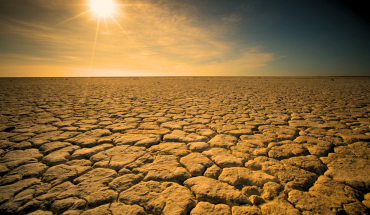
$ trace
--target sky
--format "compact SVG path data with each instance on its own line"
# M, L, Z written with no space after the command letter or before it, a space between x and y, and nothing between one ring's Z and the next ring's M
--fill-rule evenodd
M0 0L0 77L60 77L127 76L366 76L370 75L370 22L350 8L333 0L314 0L306 1L284 0L114 0L114 13L103 15L92 9L90 0Z

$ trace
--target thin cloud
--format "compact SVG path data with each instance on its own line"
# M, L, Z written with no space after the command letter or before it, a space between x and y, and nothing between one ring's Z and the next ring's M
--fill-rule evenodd
M90 75L95 76L145 75L222 75L222 70L229 71L228 75L236 75L248 70L267 66L269 62L278 58L272 53L264 53L259 48L246 46L233 41L231 37L235 32L239 22L242 18L240 14L233 14L215 19L204 19L195 6L187 5L177 8L172 4L133 4L120 8L120 15L116 13L115 17L125 32L120 29L113 20L107 19L105 24L101 22L93 65L93 70L87 73L92 52L96 23L93 18L89 21L91 14L84 15L52 29L49 24L14 19L0 22L0 27L6 31L8 36L20 41L37 46L32 55L32 50L24 50L24 53L12 53L1 51L0 56L5 56L13 62L25 60L31 65L40 64L40 69L45 69L44 62L60 72L65 71L70 75L75 71L76 76ZM6 65L3 59L3 68L10 68L11 64ZM17 71L21 72L21 66L17 66ZM61 4L59 0L52 4ZM33 70L38 67L32 66Z
M234 13L232 14L224 17L221 19L227 22L234 23L238 22L242 20L242 15L238 13Z

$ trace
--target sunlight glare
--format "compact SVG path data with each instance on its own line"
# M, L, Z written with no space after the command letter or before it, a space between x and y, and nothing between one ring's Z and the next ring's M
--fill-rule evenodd
M114 0L90 0L90 4L91 8L94 12L95 13L100 16L104 16L103 17L112 15L114 13L115 5L113 1Z

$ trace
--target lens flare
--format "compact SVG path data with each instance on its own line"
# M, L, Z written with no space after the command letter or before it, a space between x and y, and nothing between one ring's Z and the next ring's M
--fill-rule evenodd
M103 17L107 16L111 16L115 11L115 5L113 1L114 0L90 0L90 6L93 12L99 16L103 16Z
M117 4L116 5L115 0L89 0L89 4L85 4L91 8L79 14L61 22L54 26L55 27L68 22L77 18L87 13L92 12L97 16L97 23L93 45L91 58L89 71L89 75L93 67L94 57L98 39L99 27L100 27L101 19L103 18L107 27L108 27L106 20L107 17L110 17L119 28L127 35L128 39L132 40L131 39L127 33L122 27L119 23L114 17L114 14L120 14L119 9L116 10L117 7L122 7L126 5L121 4Z

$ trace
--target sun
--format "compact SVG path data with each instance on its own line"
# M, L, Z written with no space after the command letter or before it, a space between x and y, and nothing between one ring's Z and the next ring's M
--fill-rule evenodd
M103 19L108 29L107 21L106 23L106 18L111 18L114 22L127 36L130 39L129 35L127 33L122 27L120 24L114 17L115 14L121 14L120 10L118 8L125 6L126 5L121 4L117 4L116 5L115 0L89 0L89 4L85 4L91 8L87 10L70 18L63 21L54 26L55 27L70 21L84 15L85 14L92 12L96 15L97 15L97 24L95 33L95 37L93 45L90 67L89 71L91 71L93 63L95 52L98 36L100 23ZM117 9L118 11L115 10Z
M99 16L105 17L107 16L111 16L115 11L115 3L112 1L114 0L90 0L90 6L93 12Z

